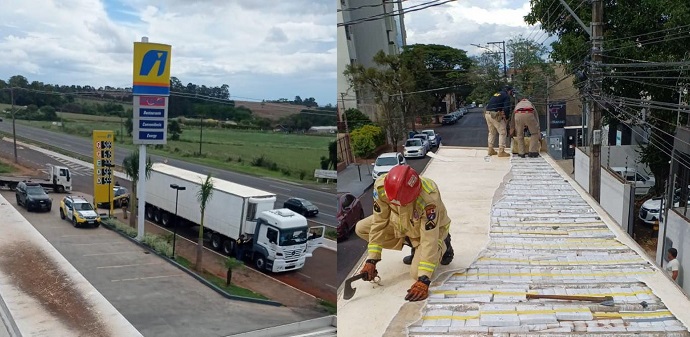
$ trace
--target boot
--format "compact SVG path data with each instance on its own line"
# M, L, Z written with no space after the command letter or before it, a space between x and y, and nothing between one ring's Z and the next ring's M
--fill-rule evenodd
M405 237L405 242L404 244L411 247L411 254L403 258L403 263L407 265L411 265L413 258L414 258L415 250L410 241L408 237Z
M539 153L537 152L529 152L528 155L530 158L535 158L539 157Z
M447 248L446 251L442 257L440 261L441 265L447 265L451 263L453 259L454 255L454 253L453 249L451 245L451 237L449 233L444 241L444 244L445 242Z
M488 155L490 156L497 155L497 152L491 147L489 147L488 150Z
M522 158L526 158L526 155L524 154L518 154L518 157Z
M506 153L504 148L499 148L499 151L497 157L510 157L510 154Z

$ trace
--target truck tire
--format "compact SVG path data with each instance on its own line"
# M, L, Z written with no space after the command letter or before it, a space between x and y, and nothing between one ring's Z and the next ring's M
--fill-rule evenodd
M219 233L213 233L211 236L211 247L216 251L220 251L222 246L223 240Z
M236 244L235 240L229 239L225 239L223 242L222 248L222 252L227 255L231 256L235 253L236 245Z
M145 216L147 220L152 221L154 216L154 213L153 206L152 206L148 204L145 207Z
M169 213L165 211L161 211L161 225L166 228L170 226L171 222L172 215Z
M17 184L18 183L10 183L9 186L10 190L14 190L12 191L16 190Z
M155 223L160 224L161 216L161 211L159 208L155 207L154 206L153 215L154 215L153 219Z
M255 261L254 259L256 269L260 271L265 271L266 269L266 261L264 256L262 255L264 254L257 254L255 257Z
M65 191L65 190L64 186L60 185L58 186L57 187L57 192L60 193L64 193Z

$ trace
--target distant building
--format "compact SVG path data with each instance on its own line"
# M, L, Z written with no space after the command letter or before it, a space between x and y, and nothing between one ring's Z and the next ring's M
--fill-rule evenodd
M369 116L372 120L376 120L376 107L370 94L356 91L350 87L349 81L343 74L347 65L358 63L366 67L374 67L373 56L381 50L390 55L399 54L406 43L406 36L403 15L385 15L393 13L401 13L402 8L401 2L391 2L380 0L338 0L337 23L343 23L354 22L374 16L383 16L378 20L373 20L355 24L337 27L337 55L338 59L337 70L337 99L338 105L344 111L350 108L356 108Z
M290 129L287 127L280 124L277 124L273 129L274 132L289 132Z
M333 134L337 133L337 126L313 126L307 130L307 133L316 134Z

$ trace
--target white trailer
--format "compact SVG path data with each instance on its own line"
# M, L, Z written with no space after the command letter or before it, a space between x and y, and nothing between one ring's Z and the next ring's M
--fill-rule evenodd
M206 207L204 223L204 235L210 239L211 247L228 255L233 254L237 248L237 239L242 235L251 241L243 246L258 269L276 272L300 269L315 249L323 245L325 228L320 229L321 235L308 237L310 230L305 217L286 209L273 210L276 200L275 194L213 177L214 188L212 196ZM197 199L197 194L206 176L201 174L156 162L152 167L151 175L146 184L146 218L167 227L174 224L185 223L189 225L199 225L201 221L200 205ZM186 187L177 193L170 185Z

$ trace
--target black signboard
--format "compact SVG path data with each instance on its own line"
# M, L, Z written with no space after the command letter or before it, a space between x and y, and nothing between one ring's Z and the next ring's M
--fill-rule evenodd
M562 101L556 101L554 102L550 102L548 106L548 110L550 121L550 129L563 128L566 126L566 102Z

